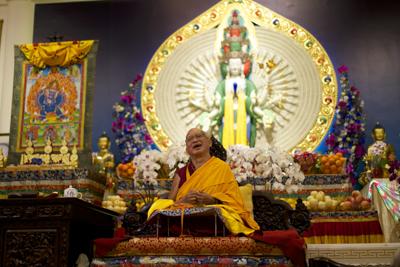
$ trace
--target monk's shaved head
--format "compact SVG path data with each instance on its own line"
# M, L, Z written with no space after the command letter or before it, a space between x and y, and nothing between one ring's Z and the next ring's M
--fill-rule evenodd
M210 149L212 143L210 138L208 134L199 128L192 128L187 132L185 143L186 141L186 150L187 152L191 157L201 155L208 154L209 156L209 147Z
M189 137L195 134L201 134L205 136L210 139L211 138L210 134L206 133L206 132L199 128L192 128L187 132L186 136L186 140L188 140L188 136Z

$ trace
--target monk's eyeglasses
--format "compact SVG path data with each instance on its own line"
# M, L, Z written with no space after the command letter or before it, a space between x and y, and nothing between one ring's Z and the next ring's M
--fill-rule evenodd
M198 133L193 135L187 136L187 137L185 141L186 143L190 143L191 142L195 139L200 139L204 137L205 137L207 136L203 133Z

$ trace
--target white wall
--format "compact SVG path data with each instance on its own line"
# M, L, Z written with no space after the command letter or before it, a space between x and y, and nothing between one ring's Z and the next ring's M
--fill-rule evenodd
M34 10L34 2L30 0L7 0L9 1L0 0L0 17L3 21L3 26L0 47L0 133L9 133L12 101L13 85L14 63L14 46L18 44L31 43L33 36Z

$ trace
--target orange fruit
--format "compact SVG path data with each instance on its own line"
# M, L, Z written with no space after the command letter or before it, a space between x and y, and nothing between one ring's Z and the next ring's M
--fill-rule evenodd
M340 152L339 152L335 154L338 155L336 156L343 157L343 154Z
M323 164L327 162L328 161L328 157L326 156L322 156L321 159L321 163Z
M343 163L339 158L337 161L336 159L336 163L335 161L337 167L342 167Z
M330 171L330 173L335 174L338 172L338 168L334 165L333 164L330 168L331 173Z
M122 164L121 170L124 171L126 171L128 169L128 165L126 164Z
M130 176L134 174L134 169L133 168L129 168L127 171L127 174Z

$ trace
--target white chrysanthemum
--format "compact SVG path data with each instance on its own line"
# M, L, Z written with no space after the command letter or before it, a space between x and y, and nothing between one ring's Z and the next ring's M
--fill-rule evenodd
M294 184L286 186L286 190L289 194L296 193L298 192L299 188L299 186Z
M292 184L293 180L294 179L290 177L285 181L285 185L289 186L290 185Z
M167 158L166 161L165 161L169 168L171 169L175 166L176 162L176 159L175 159L171 157L172 158Z
M272 165L271 167L267 167L264 171L262 175L262 177L267 178L271 176L272 176L273 171L272 169Z
M156 150L152 150L148 151L143 150L142 152L133 159L133 162L136 167L136 170L133 177L135 181L135 186L140 187L141 184L149 184L156 185L157 183L158 172L161 168L161 159L163 155L160 151Z
M251 171L253 168L253 166L251 162L244 162L242 166L242 168L246 170L247 171Z
M285 190L285 186L283 184L279 182L276 182L272 184L272 190L283 191Z
M279 165L278 165L274 163L273 163L272 167L273 173L273 175L279 183L280 182L282 181L283 174L282 170Z
M269 159L270 161L270 157L264 152L266 151L262 151L260 154L259 153L255 159L256 163L260 165L267 162Z
M236 179L239 183L244 182L249 178L256 177L265 178L274 190L296 192L301 186L301 182L304 181L304 174L301 172L300 165L294 162L292 156L287 153L269 145L263 148L252 148L242 145L235 145L229 147L227 151L227 161ZM181 144L173 146L166 152L162 153L158 151L144 151L134 159L137 170L134 177L155 185L158 171L161 167L161 163L168 164L170 170L169 177L173 177L177 168L182 168L188 162L189 158L185 150L185 146ZM284 177L287 178L285 184L282 183Z
M259 164L255 166L254 169L256 176L261 177L263 176L263 174L267 168L266 164Z
M143 174L143 180L144 182L148 182L151 179L156 179L158 175L159 174L155 171L144 171Z
M283 169L285 169L289 167L291 163L292 162L288 159L283 157L282 156L278 162L279 166Z
M184 144L180 144L178 145L174 145L169 148L168 151L164 152L163 156L162 157L162 163L164 163L168 165L170 171L169 172L168 177L173 178L177 169L183 167L189 161L189 157L187 153L186 154L186 149Z
M255 160L255 159L260 152L258 149L254 148L250 148L248 149L243 151L244 153L244 159L248 162L254 162Z
M304 181L305 177L304 173L300 171L298 172L296 172L294 176L295 180L300 184Z

